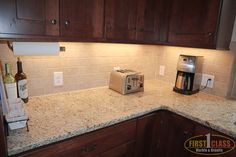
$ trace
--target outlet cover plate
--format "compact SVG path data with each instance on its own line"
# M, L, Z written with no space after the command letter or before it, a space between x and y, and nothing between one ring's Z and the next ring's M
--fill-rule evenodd
M160 65L159 70L159 75L164 76L165 74L165 66L164 65Z
M204 74L202 74L202 77L201 86L205 87L207 83L207 80L210 79L212 80L210 82L209 80L207 87L209 88L213 88L214 84L214 75Z
M63 86L63 72L54 72L54 86Z

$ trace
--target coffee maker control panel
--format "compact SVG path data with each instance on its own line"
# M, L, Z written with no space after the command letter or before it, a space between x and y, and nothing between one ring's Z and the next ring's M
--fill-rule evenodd
M195 69L196 69L195 65L196 61L196 57L194 56L190 56L180 55L180 57L178 61L177 70L191 73L195 73Z

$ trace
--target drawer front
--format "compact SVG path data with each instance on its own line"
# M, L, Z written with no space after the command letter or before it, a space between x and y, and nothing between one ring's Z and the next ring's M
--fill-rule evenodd
M120 145L129 142L127 141L135 140L136 132L136 120L133 120L125 122L119 124L90 133L77 137L58 143L43 147L24 154L18 156L23 157L69 157L67 156L74 157L89 157L94 156L105 151Z
M124 144L116 147L106 152L101 154L100 157L134 157L134 151L135 141L130 141L132 142L126 143Z

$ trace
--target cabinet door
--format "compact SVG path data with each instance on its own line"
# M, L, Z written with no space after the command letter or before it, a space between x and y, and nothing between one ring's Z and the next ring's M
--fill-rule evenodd
M219 15L220 8L220 4L221 0L173 0L171 10L169 29L168 42L173 45L184 46L196 47L211 48L215 48L217 28L218 23L217 23Z
M100 157L134 157L134 146L135 142L130 142L125 144L124 144L120 146L118 146L114 148L113 149L101 154Z
M154 151L151 149L155 148L154 143L155 145L155 140L153 140L155 137L155 129L154 131L156 118L156 113L155 113L153 114L152 114L139 118L137 122L137 129L136 146L135 157L151 157L151 153Z
M153 43L158 42L160 41L160 37L162 12L162 5L161 1L163 0L138 0L137 11L137 40L150 43L155 42Z
M61 36L64 37L76 37L76 39L83 39L87 40L92 39L96 39L103 38L104 10L104 0L61 0L60 6L61 24Z
M157 113L156 120L157 118L157 120L155 124L155 129L156 135L154 139L156 143L155 144L155 148L151 156L154 157L159 157L157 156L164 157L169 157L178 156L187 157L191 154L184 148L184 143L188 138L192 137L194 130L194 125L191 121L173 113L165 111Z
M105 7L105 21L106 39L109 41L116 41L125 42L135 40L136 32L136 0L106 0Z
M55 36L59 35L59 1L57 0L49 0L51 1L45 0L0 0L0 33L0 37L7 37L7 33L9 36L13 34L18 35L33 35L44 36L46 35Z
M2 157L6 157L7 155L7 146L6 141L7 141L6 139L4 126L4 122L2 112L2 105L0 102L0 156Z

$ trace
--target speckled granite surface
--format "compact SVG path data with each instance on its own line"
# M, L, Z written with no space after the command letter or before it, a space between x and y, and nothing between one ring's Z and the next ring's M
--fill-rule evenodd
M25 106L30 117L29 126L29 132L24 129L10 132L10 136L8 138L8 151L9 155L17 154L41 146L75 136L127 120L161 109L166 109L172 111L217 130L236 138L236 125L233 124L236 120L236 101L232 101L203 93L199 93L191 96L185 96L173 92L171 84L155 80L145 81L145 91L143 92L123 96L105 87L86 90L63 93L31 98L29 103Z

